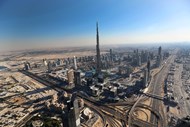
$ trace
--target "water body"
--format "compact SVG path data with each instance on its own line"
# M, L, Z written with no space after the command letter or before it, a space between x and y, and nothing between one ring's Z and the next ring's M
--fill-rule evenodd
M7 68L8 67L2 66L0 66L0 71L6 70Z

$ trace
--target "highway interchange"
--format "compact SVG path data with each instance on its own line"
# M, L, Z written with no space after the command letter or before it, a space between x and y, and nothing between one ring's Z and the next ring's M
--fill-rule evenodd
M164 80L166 78L170 64L174 61L174 59L176 56L176 50L168 59L164 61L158 72L154 75L152 75L151 82L150 82L146 92L148 94L142 94L138 97L137 101L125 102L120 102L112 104L102 104L92 100L88 98L83 95L78 93L78 97L83 98L86 105L96 111L101 117L103 121L104 127L108 126L108 125L112 127L131 127L135 126L144 127L165 127L167 123L165 117L166 117L162 106L163 104L162 99L158 99L163 97L162 93ZM19 71L29 77L30 77L34 80L35 80L44 85L50 87L55 90L59 92L60 92L64 90L70 93L74 92L73 91L64 89L59 86L53 85L49 82L43 79L36 75L26 71ZM145 121L135 117L134 112L141 109L145 109L152 113L150 115L146 114L149 118ZM143 104L144 101L149 100L150 98L150 105ZM123 106L123 109L117 108L117 106ZM24 123L22 123L17 124L20 125ZM86 126L88 125L84 125L82 126ZM122 110L125 109L127 110Z

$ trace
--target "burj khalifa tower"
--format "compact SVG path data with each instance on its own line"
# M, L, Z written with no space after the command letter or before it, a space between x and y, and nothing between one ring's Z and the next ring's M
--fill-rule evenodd
M100 54L99 41L99 36L98 25L98 21L96 24L96 33L97 31L96 38L97 43L96 46L96 50L97 56L96 54L97 60L97 62L96 60L97 64L97 74L100 74L101 72L101 61Z

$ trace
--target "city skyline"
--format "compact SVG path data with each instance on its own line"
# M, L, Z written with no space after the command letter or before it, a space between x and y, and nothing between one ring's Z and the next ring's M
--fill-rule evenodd
M33 0L0 0L0 111L0 126L5 127L116 127L190 127L190 37L190 0L99 0Z
M189 14L190 10L188 7L190 4L189 0L162 0L153 2L149 0L122 1L118 2L113 0L107 1L90 1L84 0L77 3L73 1L58 1L54 2L48 1L28 1L18 0L17 2L3 1L0 2L0 20L0 43L1 47L28 47L32 48L39 47L80 46L91 45L95 45L96 41L95 38L95 24L98 20L100 29L100 41L102 45L114 44L153 43L157 43L161 42L165 43L174 42L189 42L190 40L189 33L190 35L190 21Z

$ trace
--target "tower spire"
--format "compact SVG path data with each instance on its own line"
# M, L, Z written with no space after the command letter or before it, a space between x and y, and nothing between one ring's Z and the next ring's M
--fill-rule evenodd
M99 41L99 36L98 25L98 21L96 24L96 33L97 31L96 38L97 43L96 46L97 60L97 73L99 74L101 71L101 64L100 66L101 63L100 58L100 54Z
M98 22L96 22L96 26L97 38L97 44L99 44L99 33L98 26Z

